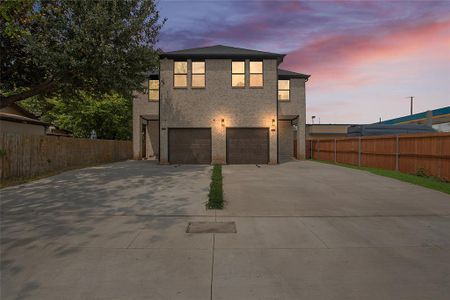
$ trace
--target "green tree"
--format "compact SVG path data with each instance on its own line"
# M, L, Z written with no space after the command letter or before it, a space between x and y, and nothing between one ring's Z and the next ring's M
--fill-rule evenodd
M73 132L76 137L88 138L94 129L99 139L117 139L126 140L131 139L132 133L132 99L124 97L118 94L106 95L98 99L94 97L82 94L81 97L77 97L73 99L67 99L63 100L59 97L49 98L44 101L35 98L31 98L20 103L20 105L37 115L44 121Z
M133 90L144 90L142 84L145 80L147 72L156 67L158 50L155 46L161 27L165 21L161 19L154 0L94 0L84 1L62 0L3 0L0 4L0 53L1 57L0 108L36 95L38 100L56 96L60 99L74 99L81 94L99 97L109 93L113 93L129 98Z

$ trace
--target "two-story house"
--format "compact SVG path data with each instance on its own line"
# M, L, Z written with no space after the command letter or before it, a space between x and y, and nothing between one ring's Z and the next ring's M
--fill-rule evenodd
M162 53L158 72L149 74L147 93L136 93L133 105L133 146L135 159L149 158L155 156L161 164L276 164L283 159L294 157L302 160L305 156L305 83L310 76L277 68L286 55L218 45L214 46Z

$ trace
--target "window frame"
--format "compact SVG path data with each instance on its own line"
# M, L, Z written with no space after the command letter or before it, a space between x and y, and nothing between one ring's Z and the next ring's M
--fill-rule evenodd
M159 101L160 91L160 83L159 79L149 79L148 82L148 101L151 102L157 102ZM152 99L150 96L150 92L152 91L156 91L158 92L158 96L157 99ZM157 81L158 83L158 87L157 89L151 88L151 84L149 83L152 81Z
M283 102L287 102L291 101L290 92L290 88L291 84L290 83L290 79L278 79L277 81L277 100ZM280 89L279 86L279 81L288 81L288 89ZM287 91L288 93L288 99L280 99L279 96L279 92L282 91Z
M174 60L173 63L173 88L176 89L187 89L189 85L188 78L189 69L189 65L188 60ZM185 75L186 77L186 85L184 86L176 86L175 83L175 79L176 75ZM186 73L176 73L175 70L175 66L177 62L185 62L186 64Z
M264 61L262 60L250 60L249 63L249 87L252 88L256 88L256 89L260 88L264 88ZM251 76L253 75L261 75L262 79L262 85L260 86L252 86L251 83ZM253 62L261 62L261 73L252 73L251 70L251 63Z
M194 89L205 89L206 87L206 61L204 60L195 60L191 61L191 88ZM196 75L203 75L204 77L204 86L194 86L193 83L193 76ZM194 71L193 64L198 62L203 62L204 66L204 72L202 73L194 73Z
M246 87L246 78L247 80L246 71L246 61L244 60L231 60L231 87L234 89L245 89ZM242 86L234 86L233 83L233 75L244 75L244 85ZM233 73L233 62L243 62L244 64L244 68L243 73Z

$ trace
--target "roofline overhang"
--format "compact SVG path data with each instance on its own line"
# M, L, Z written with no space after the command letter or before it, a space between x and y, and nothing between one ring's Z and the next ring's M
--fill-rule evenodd
M256 54L252 55L232 54L193 54L189 55L185 54L181 54L161 53L159 56L160 59L168 58L169 59L196 59L200 60L207 59L260 59L277 59L278 64L282 63L286 54Z
M296 78L305 79L307 81L310 77L312 75L303 74L300 74L296 75L278 75L278 79L284 80L283 79L287 80L289 79Z
M30 124L37 125L46 126L50 126L51 124L38 120L31 119L26 117L19 118L12 116L0 115L0 120L5 121L13 122L18 123Z
M139 116L144 120L149 121L159 121L159 116L155 114L151 115L143 115Z
M278 117L278 121L291 121L295 120L300 116L298 115L279 115Z

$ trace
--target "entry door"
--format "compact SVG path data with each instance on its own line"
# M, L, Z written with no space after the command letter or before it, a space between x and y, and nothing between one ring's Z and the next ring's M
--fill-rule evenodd
M169 162L175 164L211 164L211 128L171 128L169 131Z
M269 128L227 128L226 131L227 155L227 164L267 164L269 161Z

